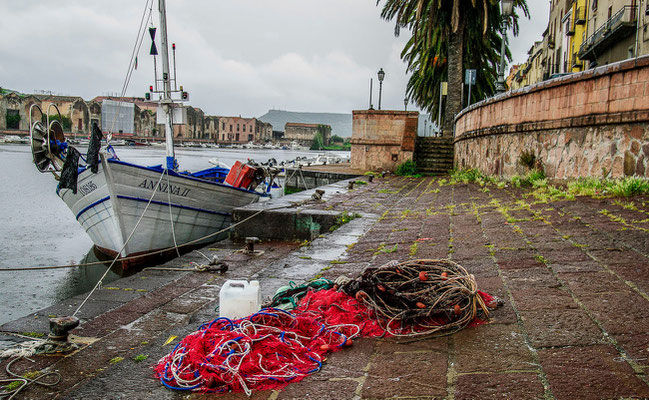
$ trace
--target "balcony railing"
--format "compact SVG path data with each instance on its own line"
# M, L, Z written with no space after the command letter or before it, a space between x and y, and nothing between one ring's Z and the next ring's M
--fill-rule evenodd
M637 6L624 6L601 26L589 37L580 45L579 56L582 59L595 60L595 50L603 50L613 45L618 40L628 36L636 29Z
M566 35L569 36L573 36L575 33L575 26L573 22L573 18L572 17L566 21Z
M577 25L582 25L586 23L586 8L584 7L579 7L575 9L574 20L574 24Z
M578 58L578 54L577 53L573 53L571 59L571 68L579 68L583 66L583 62Z

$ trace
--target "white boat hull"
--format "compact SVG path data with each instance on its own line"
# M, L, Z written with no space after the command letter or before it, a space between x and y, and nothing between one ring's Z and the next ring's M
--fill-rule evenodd
M92 173L88 168L79 174L76 195L69 189L61 189L57 192L67 205L98 248L108 253L125 257L144 254L185 244L208 236L230 225L232 209L259 201L259 193L178 174L163 175L162 171L108 159L102 156L98 173ZM195 244L203 244L215 241L218 237L210 237Z

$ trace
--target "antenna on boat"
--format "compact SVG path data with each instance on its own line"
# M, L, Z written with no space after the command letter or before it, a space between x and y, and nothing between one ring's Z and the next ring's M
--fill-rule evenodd
M149 86L149 93L145 94L148 101L153 93L160 94L159 105L158 110L164 112L164 118L159 118L161 115L156 116L159 124L164 124L165 128L166 148L167 155L166 160L166 166L167 170L175 170L177 166L175 155L173 138L174 132L174 117L176 124L182 124L186 118L182 108L182 103L189 100L189 94L183 90L183 85L178 88L176 76L175 47L175 43L172 44L173 58L173 78L170 73L169 50L167 35L166 12L166 4L165 0L159 0L160 26L160 53L162 73L162 78L158 80L156 57L158 53L155 43L156 28L149 28L152 41L151 53L154 57L155 91L153 86ZM180 99L172 99L172 93L180 93ZM172 79L174 84L173 91L171 85ZM157 84L161 83L161 89ZM176 109L181 112L175 112Z

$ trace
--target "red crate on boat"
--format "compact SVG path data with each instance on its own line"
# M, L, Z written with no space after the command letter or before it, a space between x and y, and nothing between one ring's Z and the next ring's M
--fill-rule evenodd
M248 188L253 181L256 169L246 164L241 163L240 161L236 161L234 165L233 165L225 179L225 183L229 184L235 187L242 188Z

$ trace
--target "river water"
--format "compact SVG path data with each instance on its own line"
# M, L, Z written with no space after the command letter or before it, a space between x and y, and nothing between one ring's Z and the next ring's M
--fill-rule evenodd
M74 264L95 258L91 241L62 200L55 193L57 184L52 175L39 173L33 164L29 146L24 145L0 144L0 170L2 174L0 190L0 320L0 324L19 318L91 289L107 268L102 265L90 267L31 271L1 271L5 268L47 266ZM245 161L250 158L262 163L273 157L278 161L294 159L299 156L313 157L317 152L282 150L211 149L193 149L180 148L175 151L181 170L193 171L209 167L208 159L215 158L230 167L236 160ZM155 165L164 162L165 155L164 148L138 147L117 147L116 151L121 160L146 165ZM121 271L117 269L109 273L106 282L120 278ZM334 152L339 155L349 156L349 152Z

